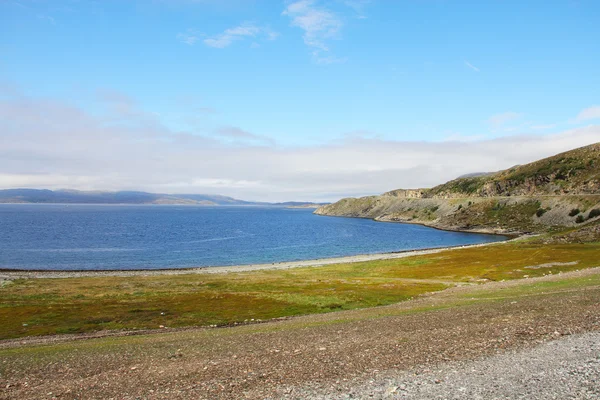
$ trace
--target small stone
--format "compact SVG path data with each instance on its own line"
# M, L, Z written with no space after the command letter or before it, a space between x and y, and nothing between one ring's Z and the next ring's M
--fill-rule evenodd
M394 386L390 387L389 387L386 392L386 395L390 395L396 393L398 389L398 387Z

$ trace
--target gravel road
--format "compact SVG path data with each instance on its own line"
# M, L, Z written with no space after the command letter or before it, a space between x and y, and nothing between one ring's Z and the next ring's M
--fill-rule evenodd
M345 385L332 388L307 387L296 389L290 398L305 399L500 399L600 399L600 331L578 335L567 336L531 349L509 352L470 362L450 362L426 369L416 369L398 374L388 373L366 381L352 381Z

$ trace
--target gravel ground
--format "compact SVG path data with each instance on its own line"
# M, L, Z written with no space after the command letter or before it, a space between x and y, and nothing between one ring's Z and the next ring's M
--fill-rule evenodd
M476 361L466 362L450 362L429 368L416 369L398 374L388 373L362 382L357 380L334 388L305 387L294 390L294 394L289 398L307 399L421 399L600 399L600 332L593 332L580 335L568 336L527 350L513 351Z
M219 399L283 399L356 398L478 398L599 398L600 288L593 282L584 287L556 285L533 291L530 284L597 277L600 269L596 268L543 277L453 288L389 306L299 317L253 325L213 329L201 328L163 332L130 337L91 337L87 335L68 335L5 341L0 349L0 399ZM509 294L525 284L531 289Z

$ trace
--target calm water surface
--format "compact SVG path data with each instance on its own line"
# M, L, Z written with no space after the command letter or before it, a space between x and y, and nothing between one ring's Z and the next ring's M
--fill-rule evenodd
M501 236L447 232L410 224L384 223L363 219L328 217L312 215L312 210L250 207L224 207L136 205L16 205L0 205L0 268L61 270L148 269L233 265L289 261L481 243L503 240Z

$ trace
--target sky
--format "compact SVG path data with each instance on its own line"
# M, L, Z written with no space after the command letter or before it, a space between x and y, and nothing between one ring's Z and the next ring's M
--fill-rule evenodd
M600 8L598 0L396 0L0 0L0 187L96 190L140 190L164 193L208 193L262 201L334 201L343 197L376 194L399 188L431 187L466 173L499 170L600 141Z

